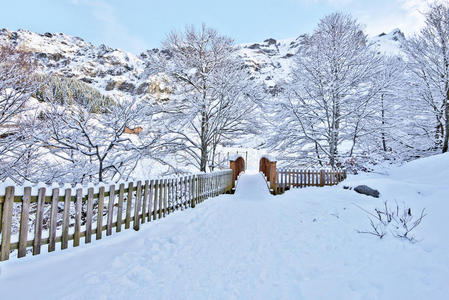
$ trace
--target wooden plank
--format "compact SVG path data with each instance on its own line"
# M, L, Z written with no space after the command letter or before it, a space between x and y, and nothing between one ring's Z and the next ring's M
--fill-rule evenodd
M112 234L112 227L114 211L115 191L115 185L110 185L109 193L107 217L107 226L106 235L109 236Z
M208 198L209 198L210 186L210 175L205 175L204 179L203 188L203 197L202 202Z
M163 182L164 180L161 179L159 182L159 201L158 207L159 205L158 218L160 219L162 218L162 214L163 200L164 195L163 192L163 187L164 189Z
M85 242L86 244L91 242L92 230L93 209L94 188L89 188L88 190L87 205L86 225L86 229Z
M200 176L199 187L199 199L198 203L202 202L202 200L204 197L204 190L205 176L203 175Z
M297 188L301 187L300 186L300 170L296 170L296 174L297 178L296 180L297 184Z
M283 171L283 192L285 192L287 184L287 169L284 168Z
M197 179L197 195L196 204L199 204L200 200L202 196L202 188L203 176L201 175L199 175Z
M62 236L61 249L65 249L68 248L68 234L69 230L70 214L70 209L71 193L71 189L66 189L65 191L64 206L63 215L63 219Z
M143 225L146 221L147 213L148 192L149 192L149 180L146 180L144 185L143 192L142 209L142 215L141 222Z
M76 190L75 211L75 225L74 232L73 247L75 247L79 246L80 242L81 224L81 214L82 206L83 190L80 188Z
M202 177L201 175L200 188L200 201L199 201L200 203L203 202L204 199L206 194L206 184L207 178L204 174Z
M34 241L33 246L33 255L37 255L40 254L43 225L43 214L45 202L45 193L46 189L41 187L38 191L38 198L36 214L35 225Z
M100 186L99 191L98 204L97 219L96 236L96 240L98 240L102 238L103 215L104 209L104 193L105 189L104 186Z
M141 199L142 185L141 181L138 181L137 184L136 199L134 209L134 218L133 227L136 231L140 229L140 219Z
M197 202L195 203L199 204L203 195L202 192L202 186L204 178L204 177L205 176L202 175L198 176L198 193ZM237 177L238 179L238 174Z
M291 169L289 169L288 172L288 183L289 189L291 189L292 183L292 176Z
M186 205L188 197L187 180L187 176L183 176L180 178L179 187L179 194L182 210L186 209Z
M285 170L281 169L279 173L280 174L281 188L282 189L281 191L283 194L284 190L284 183L285 185L284 180L284 173L283 171Z
M59 194L59 188L54 188L52 192L52 199L50 217L50 228L49 237L48 252L56 251L55 250L56 233L57 223L57 214L58 210Z
M172 190L173 185L172 183L172 179L167 179L167 183L166 187L167 189L167 200L166 213L167 215L170 214L172 202L173 195Z
M154 204L153 211L153 220L156 220L157 218L157 209L158 205L159 189L159 181L157 178L154 183L154 201L153 206Z
M195 175L192 175L190 178L190 196L191 194L190 204L191 208L194 208L195 206Z
M149 184L148 201L148 222L151 222L152 215L153 211L152 212L153 206L154 188L154 180L151 180Z
M163 182L164 195L163 202L163 217L165 217L167 213L168 201L168 181L166 178Z
M133 182L130 182L128 185L128 189L126 207L125 228L126 229L130 228L131 216L132 203L133 193Z
M2 228L3 212L3 202L5 200L0 198L0 233L2 232Z
M189 175L187 179L188 191L188 201L187 205L188 207L192 207L193 191L192 186L193 188L192 181L192 175Z
M123 210L124 198L124 185L122 182L119 187L118 205L117 214L117 219L116 232L120 232L121 231L122 221Z
M170 181L172 181L172 211L175 211L177 208L177 193L176 195L177 183L176 178L174 178Z
M31 194L31 187L25 187L24 190L24 194L22 202L21 213L19 236L18 258L20 258L26 256L26 252L28 232L29 214Z
M172 181L172 211L178 210L177 209L178 204L177 199L177 195L176 191L177 187L177 178L173 178Z
M4 261L9 259L10 250L11 234L12 218L13 210L14 194L15 190L13 186L6 188L2 214L2 238L0 252L0 261Z

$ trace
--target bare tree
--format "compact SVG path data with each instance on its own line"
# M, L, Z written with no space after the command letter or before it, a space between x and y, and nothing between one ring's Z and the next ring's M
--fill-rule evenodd
M203 25L199 31L190 26L182 33L172 32L164 43L164 47L158 54L150 67L168 76L173 86L171 96L168 101L161 103L161 107L166 116L167 131L171 139L172 147L177 149L185 162L195 165L202 171L207 171L208 164L213 169L216 148L223 140L233 138L246 131L254 111L255 87L252 81L247 80L249 76L247 72L243 67L243 62L238 58L233 40Z
M26 122L22 116L26 109L26 104L30 97L42 84L37 78L36 73L37 65L31 53L18 50L11 46L0 46L0 175L1 179L10 178L17 180L17 171L25 172L27 164L36 154L34 145L28 143L28 133L25 128Z
M92 108L77 104L66 107L51 102L51 108L45 111L42 122L38 122L34 128L35 132L35 140L41 145L42 149L47 149L45 155L53 165L58 180L64 179L73 182L83 182L127 179L136 166L140 158L147 157L159 160L164 153L163 147L159 144L162 134L149 126L152 116L151 112L133 102L123 101L121 103L104 109L103 113L92 113ZM126 132L135 132L132 129L138 126L144 126L136 134L127 134ZM45 177L41 174L39 178Z
M368 121L370 115L374 113L372 103L382 89L382 81L378 81L378 74L381 69L381 57L373 49L361 27L351 16L339 13L334 13L323 18L319 23L313 34L304 36L301 42L301 46L296 56L296 65L293 70L292 79L284 85L285 98L280 100L280 113L275 116L280 125L280 133L297 131L294 135L281 134L278 148L284 150L288 147L297 152L303 150L316 153L321 163L321 157L325 157L328 164L334 167L340 164L339 158L343 155L339 150L344 142L345 146L344 155L352 155L355 146L360 138L370 132Z
M425 122L418 122L417 127L421 129L425 136L429 136L434 142L434 147L444 152L448 152L449 134L449 5L440 3L431 5L430 9L426 14L426 21L425 26L418 35L412 37L404 42L404 50L407 56L407 63L408 69L411 73L411 82L416 83L411 85L413 89L414 95L420 103L421 107L417 109L416 113L425 117L416 118Z

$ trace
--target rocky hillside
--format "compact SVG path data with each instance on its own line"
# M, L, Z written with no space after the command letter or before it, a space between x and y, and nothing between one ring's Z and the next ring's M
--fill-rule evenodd
M152 94L159 98L165 98L169 92L168 84L157 78L146 76L144 70L148 55L152 50L147 51L137 56L133 54L117 49L113 49L105 45L96 46L80 38L59 33L49 33L39 34L25 30L11 31L3 28L0 32L0 44L12 44L24 50L32 51L36 56L42 71L46 73L51 73L82 81L96 88L107 96L127 97L138 96L143 99ZM260 43L240 45L240 54L250 70L253 79L264 83L270 93L276 93L276 82L286 76L291 68L294 56L300 44L301 36L297 38L282 40L268 39ZM396 54L400 52L400 40L404 38L402 32L397 29L388 34L382 34L372 39L381 52Z

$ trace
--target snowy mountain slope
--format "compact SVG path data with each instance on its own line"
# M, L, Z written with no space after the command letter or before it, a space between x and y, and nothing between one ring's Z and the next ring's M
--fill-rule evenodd
M120 97L137 95L141 98L145 98L150 95L155 95L159 98L165 97L169 91L166 83L154 77L149 78L145 73L145 66L148 62L148 57L155 49L146 51L137 56L119 49L113 49L105 45L96 46L80 38L60 33L49 33L39 34L25 30L11 31L3 28L0 32L0 44L9 44L17 46L21 49L33 52L38 59L42 72L51 73L81 80L91 85L107 95ZM301 36L292 39L276 40L271 38L259 43L240 45L239 54L247 65L254 79L264 83L268 93L276 94L276 83L287 76L293 63L293 59L300 44ZM404 38L400 30L396 29L388 34L382 34L371 39L381 52L396 54L400 53L400 40Z
M49 33L39 34L24 30L20 30L13 32L3 28L0 32L0 44L11 44L21 49L33 52L38 60L40 66L43 73L51 73L77 79L92 85L101 91L106 94L118 96L137 94L145 94L151 82L141 79L144 69L143 60L130 53L117 49L113 49L103 45L97 47L79 38L60 33L54 34Z

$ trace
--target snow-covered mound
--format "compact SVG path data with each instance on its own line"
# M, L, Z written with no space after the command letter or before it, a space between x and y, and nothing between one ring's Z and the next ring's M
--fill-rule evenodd
M445 153L415 160L405 164L400 167L393 167L390 171L390 175L398 178L403 177L407 182L411 182L440 185L445 183L449 186L449 153Z
M279 196L271 196L254 174L239 183L243 193L212 198L192 209L175 212L165 219L147 224L138 232L130 231L90 244L67 250L7 261L0 264L0 294L6 298L88 299L93 295L101 295L107 299L130 299L150 297L156 299L416 299L444 300L449 294L449 241L447 237L449 202L448 166L449 158L447 154L421 159L391 170L386 174L371 173L354 176L337 186L296 189ZM366 211L382 207L385 200L409 207L414 215L425 207L428 214L413 232L418 242L414 243L394 237L389 231L383 239L357 231L370 229ZM382 191L380 199L364 196L342 188L344 184L354 183L373 184ZM404 188L413 188L414 193L404 193ZM423 183L430 174L434 180Z

